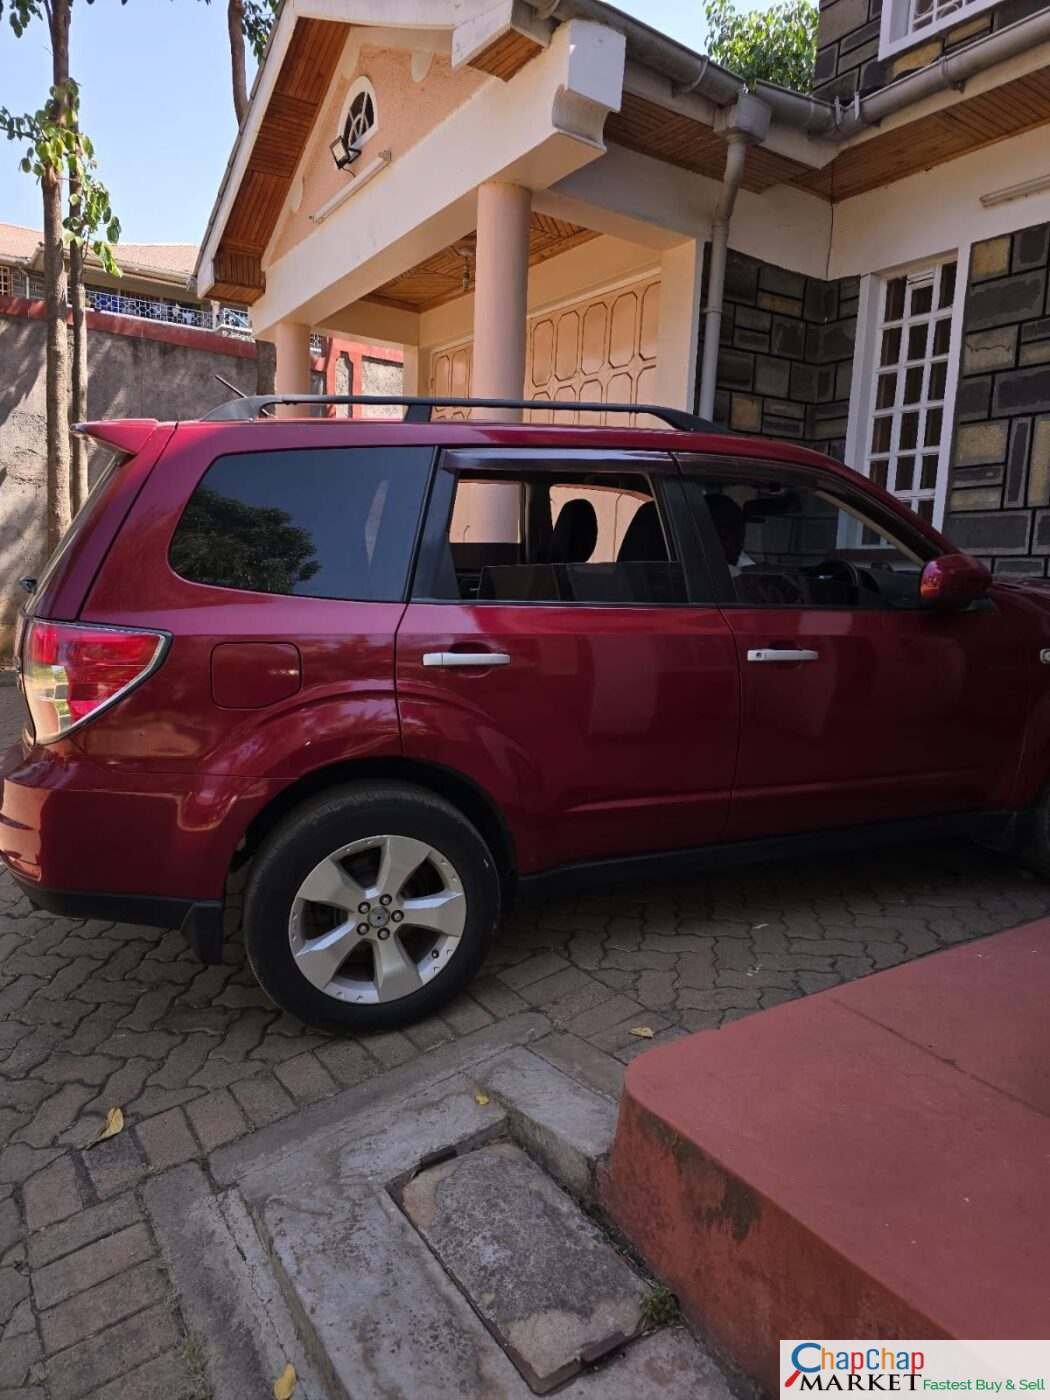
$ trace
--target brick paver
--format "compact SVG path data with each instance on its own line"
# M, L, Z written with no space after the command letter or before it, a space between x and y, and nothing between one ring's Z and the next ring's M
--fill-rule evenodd
M148 1174L207 1153L249 1131L526 1008L542 1011L551 1022L550 1057L590 1055L600 1076L651 1046L1050 912L1050 888L998 857L960 844L745 869L687 884L634 887L518 910L508 919L480 978L444 1015L399 1032L341 1040L308 1030L273 1008L251 978L239 939L231 940L223 967L201 969L175 932L61 919L32 911L7 876L0 876L0 1378L0 1400L9 1391L65 1400L110 1396L200 1397L203 1381L136 1192ZM121 1106L128 1126L117 1138L92 1146L109 1107ZM14 712L14 692L0 684L0 746L7 742L2 718ZM653 1030L651 1040L631 1034L641 1025Z

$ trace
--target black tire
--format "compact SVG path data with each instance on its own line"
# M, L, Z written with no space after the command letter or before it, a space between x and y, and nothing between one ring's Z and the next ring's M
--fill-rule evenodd
M476 974L489 950L500 915L500 879L491 853L476 829L454 806L425 789L399 782L340 785L301 805L270 833L254 859L245 901L244 930L249 964L262 987L279 1006L309 1025L350 1032L392 1029L430 1015L458 994ZM316 987L297 966L290 941L289 922L299 887L318 863L347 844L381 834L410 837L432 846L452 863L466 899L466 918L458 946L442 969L417 991L394 1000L363 1004L341 1000Z

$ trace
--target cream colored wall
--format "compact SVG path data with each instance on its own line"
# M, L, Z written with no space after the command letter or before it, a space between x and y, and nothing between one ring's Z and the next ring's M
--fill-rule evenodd
M354 175L336 168L328 146L342 131L349 91L359 77L368 77L376 94L377 124L374 135L364 147L356 166L363 169L382 150L389 150L395 161L490 80L485 74L466 68L452 72L447 56L432 54L420 81L413 77L413 54L407 50L383 49L364 44L359 34L352 34L341 59L336 77L293 182L289 206L267 253L267 262L282 256L308 236L316 226L309 216L348 185Z
M660 320L660 278L652 273L621 280L601 290L542 306L529 315L524 395L538 400L639 402L655 400ZM471 394L473 349L470 339L465 336L454 343L432 348L427 356L427 391L438 396L466 397ZM529 414L532 421L548 421L553 415L539 411ZM446 410L445 416L464 417L460 410ZM583 414L581 422L597 421L597 415Z

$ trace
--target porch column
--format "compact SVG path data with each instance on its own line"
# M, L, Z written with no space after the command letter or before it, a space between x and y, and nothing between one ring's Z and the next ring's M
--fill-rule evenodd
M704 242L700 240L688 240L665 251L661 258L660 314L656 372L656 401L665 406L693 411L697 389L697 366Z
M471 395L482 398L522 398L524 393L526 354L526 328L531 191L515 185L493 182L478 187L472 386ZM469 537L478 541L501 542L516 540L520 506L518 490L511 484L460 488L469 493ZM520 423L522 410L478 410L480 417Z
M279 394L304 394L310 392L310 326L290 321L281 321L274 326L268 337L274 345L276 353L275 392Z
M478 188L476 270L472 393L478 397L522 398L524 390L526 354L526 322L531 191L515 185L493 182L483 184ZM520 410L487 411L485 416L520 422Z

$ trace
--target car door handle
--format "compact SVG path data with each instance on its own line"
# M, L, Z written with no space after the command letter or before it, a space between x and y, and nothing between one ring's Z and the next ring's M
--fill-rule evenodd
M450 668L507 666L511 663L510 654L498 652L431 652L423 654L423 666L428 667L441 667Z
M758 648L747 651L747 662L763 663L770 662L790 663L818 661L818 651L806 649Z

